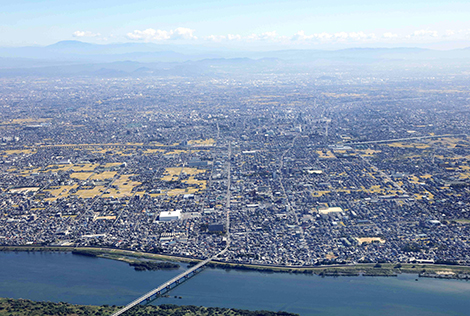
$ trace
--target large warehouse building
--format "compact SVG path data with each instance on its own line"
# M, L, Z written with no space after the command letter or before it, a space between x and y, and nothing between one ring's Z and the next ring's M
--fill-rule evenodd
M160 213L159 217L159 221L171 221L180 219L181 215L181 210L176 210L174 211L164 211Z

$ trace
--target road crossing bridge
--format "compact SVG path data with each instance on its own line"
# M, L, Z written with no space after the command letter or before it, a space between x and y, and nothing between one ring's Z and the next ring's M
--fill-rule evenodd
M180 284L196 274L202 270L207 263L215 259L219 256L224 254L228 250L226 248L214 256L200 262L194 266L173 278L166 282L162 284L158 287L136 299L121 309L111 315L112 316L116 316L120 315L124 313L135 306L142 303L142 302L152 300L150 299L156 298L174 288Z

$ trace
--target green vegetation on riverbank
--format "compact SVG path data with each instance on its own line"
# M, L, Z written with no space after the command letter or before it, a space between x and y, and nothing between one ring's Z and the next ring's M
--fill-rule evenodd
M121 307L104 305L100 306L76 305L65 303L37 302L21 299L12 299L0 298L0 315L17 316L50 316L54 315L67 316L78 316L82 315L93 316L99 316L110 315ZM238 316L294 316L295 314L284 312L258 311L252 311L235 309L211 307L183 306L165 304L160 306L146 305L139 305L126 312L125 316L143 316L147 315L158 316L202 316L215 315Z
M466 279L470 274L470 267L466 266L434 264L394 264L390 263L374 264L364 263L352 265L335 265L307 267L271 266L227 263L221 262L211 262L206 266L210 267L226 269L247 270L270 273L275 272L313 274L324 276L356 276L360 275L369 276L395 276L402 273L418 274L424 277L429 277L438 276L441 278ZM138 264L148 262L140 259L183 262L194 264L200 261L187 258L147 253L116 249L100 248L49 247L29 246L2 246L0 251L38 251L79 252L90 256L122 261L131 264Z
M72 254L87 256L92 257L97 257L111 259L125 262L132 266L136 271L157 270L162 270L177 269L180 267L178 264L170 262L165 262L145 261L132 259L128 257L116 256L117 255L102 254L86 249L72 249Z

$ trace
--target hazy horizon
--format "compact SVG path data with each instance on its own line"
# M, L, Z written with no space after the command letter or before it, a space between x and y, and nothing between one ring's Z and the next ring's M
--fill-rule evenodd
M137 43L186 44L212 48L256 50L295 49L337 49L355 47L407 47L414 46L424 48L447 49L470 47L470 23L468 18L470 11L470 3L460 0L449 3L437 0L425 1L398 1L391 3L378 3L368 0L358 0L353 5L343 0L336 0L325 3L303 0L270 2L261 0L253 1L225 1L221 3L209 1L194 2L183 0L155 4L151 1L143 0L130 3L121 0L111 1L86 1L78 3L67 3L55 0L45 0L33 1L22 0L5 4L0 15L3 23L0 27L0 47L47 46L63 40L79 40L96 44L133 42Z
M417 43L399 43L395 44L387 43L375 43L351 45L329 45L306 47L287 46L245 47L241 46L237 47L231 47L218 44L214 45L215 43L203 45L195 43L155 42L141 42L123 41L96 43L82 39L73 38L56 41L52 43L44 44L19 45L11 46L0 44L0 48L14 48L37 47L39 48L53 46L60 43L79 43L103 46L112 45L137 45L141 44L145 45L149 44L156 48L161 47L167 49L173 47L177 48L182 47L196 47L205 50L223 50L244 51L259 52L283 50L293 50L306 51L310 50L331 51L350 49L390 49L413 48L426 49L442 51L470 48L470 41L440 42L423 44Z

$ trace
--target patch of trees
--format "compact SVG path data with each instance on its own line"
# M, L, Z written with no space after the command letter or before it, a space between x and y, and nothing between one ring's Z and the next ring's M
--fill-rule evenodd
M161 270L178 269L180 266L177 264L169 262L160 262L144 261L141 261L137 262L132 262L128 264L133 267L136 271L157 270Z
M452 265L459 265L459 263L455 261L449 260L435 260L435 262L433 263L437 264Z
M71 316L90 315L88 316L109 315L116 311L120 307L106 305L100 306L90 306L74 305L66 303L37 302L21 299L17 300L11 299L0 299L0 315L37 316L41 316L45 315L50 316ZM126 312L126 316L184 316L188 315L203 316L216 315L227 316L295 316L295 314L284 312L275 312L262 310L258 311L213 307L184 306L180 306L169 304L164 304L159 306L145 305L139 305Z
M95 252L84 250L74 250L73 249L72 254L77 255L79 255L91 257L97 257L97 254Z

